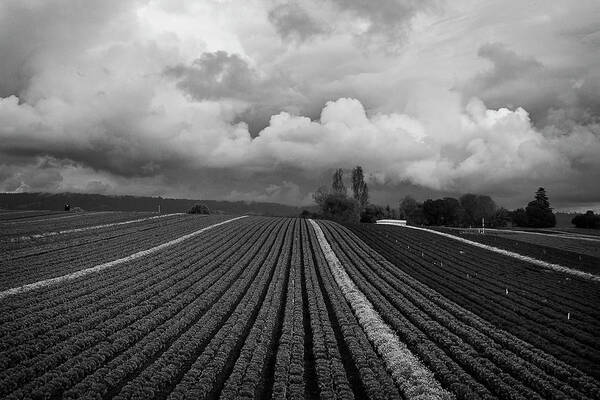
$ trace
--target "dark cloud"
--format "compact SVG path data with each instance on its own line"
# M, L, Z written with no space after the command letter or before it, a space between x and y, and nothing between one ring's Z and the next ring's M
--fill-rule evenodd
M302 42L312 37L326 33L329 29L320 21L314 18L304 9L299 5L295 3L286 3L277 6L270 10L268 16L269 21L273 24L281 38Z
M476 96L485 101L486 105L495 108L521 106L529 112L535 125L539 127L558 124L563 125L569 121L586 124L600 119L600 71L587 68L589 66L553 67L545 65L533 57L518 54L500 42L481 46L477 54L491 63L491 67L468 81L463 90L466 96Z
M317 103L307 98L297 89L298 85L286 74L279 72L264 74L259 73L237 54L231 54L221 51L210 53L204 53L189 65L178 65L167 68L164 72L165 76L175 80L178 88L196 101L209 100L231 99L244 101L248 104L233 117L232 123L245 122L248 126L250 132L253 138L268 125L271 116L277 114L283 110L295 113L304 113L309 108L316 110L316 118L323 103Z
M199 58L194 60L190 66L179 65L166 69L165 74L178 80L177 86L197 100L208 99L235 98L247 98L253 96L259 83L259 79L256 73L249 66L247 62L235 54L229 54L223 51L218 51L213 53L205 53Z

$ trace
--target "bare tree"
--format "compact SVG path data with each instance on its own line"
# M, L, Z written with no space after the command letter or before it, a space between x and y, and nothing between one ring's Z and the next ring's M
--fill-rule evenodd
M332 188L332 192L335 194L339 194L345 196L347 195L347 191L345 185L344 187L343 178L343 168L342 170L341 168L336 170L333 176Z
M364 179L364 175L363 170L361 166L356 166L352 172L352 186L354 199L357 200L360 205L361 209L365 208L368 202L368 187Z
M329 193L328 189L324 186L320 186L313 194L313 198L314 202L320 206L324 203Z

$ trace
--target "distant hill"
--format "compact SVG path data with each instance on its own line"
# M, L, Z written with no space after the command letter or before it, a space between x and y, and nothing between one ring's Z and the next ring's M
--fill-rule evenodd
M274 203L237 201L237 202L209 200L174 199L168 198L132 196L109 196L97 194L69 193L0 193L0 209L19 210L63 210L64 204L69 204L73 207L79 207L87 211L157 211L160 203L162 213L181 212L187 212L195 203L202 203L208 206L212 213L261 215L270 216L298 216L303 208Z

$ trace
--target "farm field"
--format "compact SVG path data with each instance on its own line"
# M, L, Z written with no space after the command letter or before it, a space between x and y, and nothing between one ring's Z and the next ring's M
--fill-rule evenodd
M147 212L94 212L66 213L62 212L43 215L35 214L31 214L17 218L7 219L0 219L0 240L9 239L16 241L29 239L38 235L45 235L66 230L70 230L104 224L134 220L157 216L155 213Z
M27 210L23 211L11 210L0 210L0 221L14 221L27 218L31 219L37 217L45 217L55 215L64 215L64 212L52 210Z
M484 235L466 230L451 228L436 228L436 230L451 234L470 240L526 255L549 262L559 264L597 274L600 274L600 237L586 236L567 234L546 234L534 232L507 230L487 230Z
M168 215L125 213L100 213L60 219L64 214L33 214L25 225L0 218L0 397L10 399L34 398L157 399L319 398L324 399L600 399L600 282L564 272L558 272L423 231L390 226L364 225L343 226L330 221L263 217Z

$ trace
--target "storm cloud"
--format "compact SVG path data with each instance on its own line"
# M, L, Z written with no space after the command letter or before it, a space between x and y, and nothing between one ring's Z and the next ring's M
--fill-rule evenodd
M559 4L542 11L515 1L512 6L484 2L476 7L466 0L444 5L438 2L386 1L217 2L126 1L94 3L60 0L39 3L7 0L0 5L0 191L84 191L285 202L291 204L308 204L314 189L328 182L332 169L363 165L373 189L374 201L392 202L409 193L488 193L508 207L522 205L539 185L547 188L554 206L565 208L600 205L600 191L595 183L600 179L600 68L598 32L590 15L600 10L596 2L583 1L566 9Z

